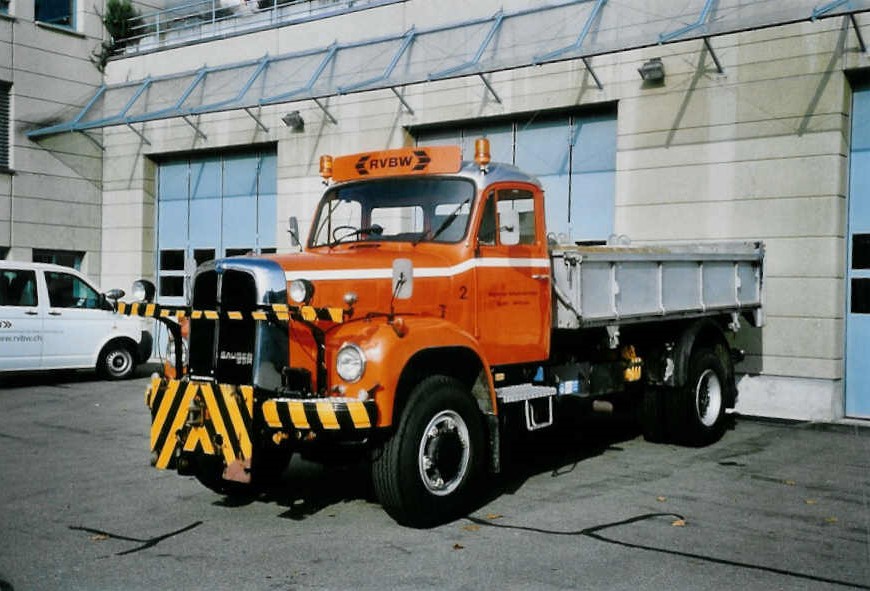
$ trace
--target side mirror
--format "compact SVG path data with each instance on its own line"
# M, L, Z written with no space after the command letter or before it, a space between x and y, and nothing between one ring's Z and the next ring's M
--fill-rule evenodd
M101 295L99 307L104 310L113 311L117 310L117 301L126 295L124 291L120 289L113 289Z
M392 274L392 291L394 299L407 299L411 298L413 291L413 265L411 259L396 259L393 261Z
M287 230L290 235L291 246L298 249L301 245L301 241L299 235L299 227L298 220L296 216L291 216L288 220L288 226Z
M506 210L499 213L499 240L502 245L511 246L516 245L520 243L520 225L519 212L515 210Z

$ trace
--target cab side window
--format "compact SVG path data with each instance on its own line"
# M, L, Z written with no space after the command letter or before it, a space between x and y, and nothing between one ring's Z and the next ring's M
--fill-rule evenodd
M10 306L31 307L37 305L36 275L34 271L18 270L2 270L0 273L0 305Z
M530 192L519 190L505 190L499 192L498 208L499 216L504 212L508 210L514 210L519 213L520 227L520 235L519 244L534 244L536 236L534 201Z
M100 294L76 276L65 273L48 271L45 275L48 288L50 306L54 308L73 308L96 309L100 308Z
M478 237L480 245L495 245L498 236L499 220L502 213L509 210L515 210L519 213L520 227L520 237L519 244L534 244L536 239L536 226L533 195L528 191L513 189L508 189L490 193L484 206Z

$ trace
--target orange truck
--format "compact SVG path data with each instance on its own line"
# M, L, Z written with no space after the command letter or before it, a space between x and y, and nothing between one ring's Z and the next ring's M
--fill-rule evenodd
M497 473L508 457L502 452L514 433L549 428L570 408L635 409L646 438L701 445L717 441L726 427L726 410L736 404L734 363L740 354L728 344L743 320L761 326L763 247L755 242L642 246L557 244L547 232L542 184L514 166L491 163L486 139L476 142L474 162L463 162L459 147L408 148L321 159L321 173L327 186L301 253L222 258L200 266L193 277L191 305L180 309L150 303L153 285L141 302L120 305L119 313L156 317L175 332L175 365L152 379L145 396L152 415L151 438L152 465L192 476L221 494L244 494L281 476L294 452L317 458L319 452L348 453L355 447L369 454L374 491L386 511L400 523L424 528L454 518L474 505L487 473ZM189 333L182 341L177 320L186 322ZM291 218L293 241L298 244L298 224Z

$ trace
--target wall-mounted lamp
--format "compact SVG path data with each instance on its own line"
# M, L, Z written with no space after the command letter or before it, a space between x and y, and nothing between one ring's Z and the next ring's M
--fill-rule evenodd
M660 83L664 81L665 77L665 70L661 58L652 58L643 64L638 70L639 73L643 81L649 83Z
M304 131L304 120L298 111L292 111L282 116L281 121L294 132Z

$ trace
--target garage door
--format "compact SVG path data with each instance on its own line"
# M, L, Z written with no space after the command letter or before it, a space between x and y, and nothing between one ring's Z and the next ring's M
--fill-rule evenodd
M857 88L853 95L852 142L850 165L849 214L847 274L846 349L846 415L852 417L870 418L870 333L870 85Z

